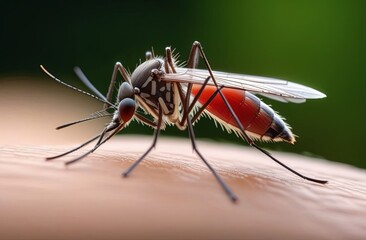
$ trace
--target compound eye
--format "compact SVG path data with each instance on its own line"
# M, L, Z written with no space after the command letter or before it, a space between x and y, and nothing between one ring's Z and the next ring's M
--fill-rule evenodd
M130 121L133 116L135 114L136 106L136 101L130 98L125 98L121 100L118 107L119 115L120 120L121 120L126 123L126 122Z
M120 101L126 98L130 98L134 99L134 90L132 86L128 83L127 82L123 82L119 88L118 95L118 100Z

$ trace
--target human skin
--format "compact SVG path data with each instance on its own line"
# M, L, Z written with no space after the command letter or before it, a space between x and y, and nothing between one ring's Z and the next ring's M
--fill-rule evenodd
M365 236L366 198L366 176L364 171L348 166L293 154L273 153L278 157L292 167L307 175L330 180L326 186L305 181L293 175L254 150L243 147L215 143L199 142L199 147L205 156L237 195L239 199L237 203L232 203L203 163L192 151L188 140L164 138L160 140L157 149L151 154L126 178L121 177L121 173L136 159L151 142L151 138L139 136L115 137L98 151L79 163L66 167L61 159L45 163L44 157L60 153L67 150L71 146L5 146L1 148L0 157L0 234L7 239L191 239L354 239L360 239Z

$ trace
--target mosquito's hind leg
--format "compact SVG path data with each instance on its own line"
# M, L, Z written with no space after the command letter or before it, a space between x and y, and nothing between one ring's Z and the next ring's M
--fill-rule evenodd
M242 124L233 110L231 106L228 102L221 90L220 87L216 81L209 63L206 57L202 47L200 43L196 41L194 43L192 48L197 49L199 50L197 50L201 56L204 61L210 76L220 95L231 115L234 119L236 123L239 127L241 133L243 137L250 146L254 147L280 165L296 175L306 180L318 183L323 184L327 183L329 181L311 178L303 175L292 169L286 165L284 164L274 157L267 151L256 145L249 137L246 133L244 128Z
M192 45L192 46L189 57L187 65L187 68L191 68L193 69L197 68L199 61L199 54L198 43L196 40Z

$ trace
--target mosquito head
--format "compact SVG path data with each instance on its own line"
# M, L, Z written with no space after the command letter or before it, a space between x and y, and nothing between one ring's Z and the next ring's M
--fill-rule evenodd
M118 102L119 100L118 109L118 113L119 121L125 123L131 120L135 113L136 107L135 95L135 91L133 87L128 83L127 82L123 82L120 87L118 93Z

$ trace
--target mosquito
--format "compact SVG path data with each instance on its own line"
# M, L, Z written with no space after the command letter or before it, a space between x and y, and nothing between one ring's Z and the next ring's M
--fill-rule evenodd
M195 40L192 46L186 66L179 65L176 57L170 47L166 47L164 57L155 56L153 52L147 51L145 60L130 74L119 61L115 65L106 97L98 91L78 67L74 68L75 73L80 79L94 94L89 93L72 86L60 80L51 74L41 65L42 70L53 79L64 85L96 99L103 103L103 109L86 118L59 126L57 129L68 127L75 124L107 116L112 116L111 120L105 127L102 132L78 146L64 153L46 158L50 160L60 158L78 150L91 143L96 141L93 148L80 156L66 162L67 165L77 162L92 153L113 136L126 127L133 120L153 128L154 132L152 144L128 169L123 172L122 176L127 177L135 168L151 151L156 146L160 130L165 129L166 125L173 125L182 130L187 129L193 150L212 173L230 199L234 202L238 199L235 194L197 148L193 125L205 113L229 131L235 133L243 139L250 145L292 173L306 180L325 185L327 181L308 177L294 170L281 162L267 151L258 146L254 141L259 140L266 141L295 143L295 137L290 128L276 112L255 95L259 95L284 102L302 103L309 99L317 99L326 97L326 95L312 88L283 80L249 75L213 71L206 56L201 44ZM115 103L112 103L118 72L123 78L119 86ZM197 69L200 58L204 63L206 69Z

